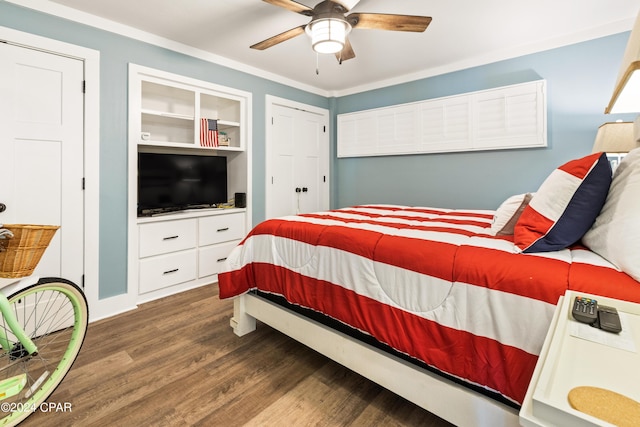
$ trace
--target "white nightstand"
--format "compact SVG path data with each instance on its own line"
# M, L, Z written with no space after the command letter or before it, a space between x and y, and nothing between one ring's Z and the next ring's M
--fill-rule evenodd
M593 386L610 390L640 402L640 304L632 303L573 291L569 291L560 299L520 412L520 425L528 427L557 426L567 427L602 426L612 425L570 407L567 397L569 391L578 386ZM618 336L577 322L571 315L571 308L576 295L596 299L600 305L615 307L620 314L623 330Z

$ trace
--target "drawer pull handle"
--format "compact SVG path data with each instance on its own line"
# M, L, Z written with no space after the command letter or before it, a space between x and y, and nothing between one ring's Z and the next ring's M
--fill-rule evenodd
M229 229L229 227L225 227L227 228L223 228L217 229L217 233L218 232L228 231Z
M222 262L226 260L228 258L226 257L222 258L217 259L217 262Z
M175 269L169 270L164 272L163 275L169 274L179 271L179 269L177 268Z
M175 236L164 237L163 239L164 241L169 240L176 239L180 236L179 235L175 235Z

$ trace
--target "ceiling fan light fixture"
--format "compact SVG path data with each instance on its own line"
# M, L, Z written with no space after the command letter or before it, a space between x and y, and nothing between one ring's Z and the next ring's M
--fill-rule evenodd
M343 19L328 18L312 21L307 27L307 32L311 38L313 50L318 53L327 54L334 54L341 51L344 48L346 37L349 32L351 27L347 21Z

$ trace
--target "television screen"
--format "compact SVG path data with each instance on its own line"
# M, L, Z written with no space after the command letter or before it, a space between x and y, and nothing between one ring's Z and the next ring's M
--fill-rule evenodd
M200 207L207 207L227 201L227 170L226 157L214 156L178 154L138 153L138 215L148 215L160 212Z

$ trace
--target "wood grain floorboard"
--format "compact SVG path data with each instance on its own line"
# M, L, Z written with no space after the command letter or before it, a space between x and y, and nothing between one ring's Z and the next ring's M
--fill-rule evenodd
M450 424L284 335L263 324L258 324L258 330L241 338L234 335L229 325L233 302L219 300L217 286L209 285L197 289L143 304L136 310L90 324L83 348L74 366L58 389L48 400L52 403L71 404L71 411L35 412L20 426L169 426L401 426L446 427Z

